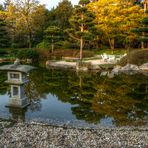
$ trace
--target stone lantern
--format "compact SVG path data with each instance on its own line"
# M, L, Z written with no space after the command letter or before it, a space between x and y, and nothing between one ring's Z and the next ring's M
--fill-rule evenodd
M7 71L7 80L5 82L8 84L10 84L11 90L10 88L11 92L11 98L10 96L9 102L7 106L8 107L16 107L23 108L29 105L29 103L25 93L25 84L26 84L30 81L27 78L27 76L28 72L32 70L33 69L35 68L33 66L25 65L21 65L18 59L13 63L15 64L1 66L0 69L0 70L4 70Z

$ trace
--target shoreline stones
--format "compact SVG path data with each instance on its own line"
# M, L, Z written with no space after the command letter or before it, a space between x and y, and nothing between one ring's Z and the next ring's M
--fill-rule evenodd
M90 62L86 61L71 62L61 61L46 61L46 66L47 68L51 67L58 68L63 68L76 69L78 71L90 71L88 70L96 71L100 71L104 70L104 69L101 63L98 63L94 62L96 63L89 61ZM112 71L110 71L114 74L112 75L117 75L121 73L130 74L130 75L135 74L141 72L141 73L146 72L148 71L148 63L144 63L143 65L139 66L132 64L128 64L122 67L119 65L114 66L116 67L112 66L111 68L107 65L110 63L105 63L107 64L102 64L105 65L109 68L105 68L108 69L112 69Z
M46 63L46 67L49 68L49 67L60 68L66 68L75 69L76 65L76 63L72 62L66 63L68 62L58 61L47 61Z
M148 147L148 128L146 127L135 127L103 128L94 129L80 128L68 128L65 126L59 127L53 126L49 126L44 124L36 123L18 123L13 126L9 128L3 128L3 132L0 135L0 147L11 147L20 148L33 147L37 148L44 147L52 147L59 148L57 147L66 148L87 148L96 148L101 147L99 148L110 147L139 147L144 148Z
M113 73L115 75L117 75L123 73L131 75L138 73L142 73L146 71L147 69L148 71L148 63L146 63L138 67L137 65L129 64L128 64L123 67L119 66L114 67L114 69L110 72Z
M146 76L148 76L148 63L146 63L138 67L137 65L129 64L128 64L123 67L122 67L119 65L115 66L111 71L102 71L100 74L100 76L108 76L110 78L114 78L115 75L118 75L123 73L128 75L132 75L140 73Z
M128 64L123 67L121 67L121 71L139 71L139 67L136 65L130 64Z
M86 62L78 61L76 64L76 70L79 71L87 71L92 68L93 70L93 66L90 62Z
M139 67L140 70L148 71L148 63L145 63L140 66Z
M46 66L47 68L51 67L56 68L74 69L78 71L84 71L95 70L100 71L102 69L99 64L93 64L90 62L84 62L80 61L76 62L71 62L57 61L46 61Z

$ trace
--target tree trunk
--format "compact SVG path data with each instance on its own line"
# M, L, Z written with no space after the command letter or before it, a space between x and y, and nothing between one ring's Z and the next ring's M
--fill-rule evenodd
M141 41L141 48L144 49L144 41ZM142 31L142 37L146 36L145 35L144 31L143 33Z
M83 56L83 38L81 36L80 43L80 60L82 60Z
M145 13L148 8L148 2L146 2L146 0L144 2L144 11Z
M127 64L130 64L130 48L128 46L127 51Z
M29 34L29 48L32 48L31 36Z
M52 54L54 50L54 45L53 42L51 46L52 50Z
M141 48L144 49L144 42L142 40L141 44Z
M80 60L82 60L83 56L83 47L84 41L82 36L81 35L80 42ZM81 27L80 28L81 32L84 32L84 25L85 24L81 23ZM84 20L84 16L85 15L81 14L81 20Z
M97 34L96 40L97 38L96 45L97 50L99 47L99 36Z
M81 89L82 87L82 76L80 74L79 79L79 85Z
M114 51L114 48L115 44L114 37L113 39L109 39L109 44L113 54Z
M52 52L53 54L54 49L54 45L53 34L52 36L52 45L51 43Z

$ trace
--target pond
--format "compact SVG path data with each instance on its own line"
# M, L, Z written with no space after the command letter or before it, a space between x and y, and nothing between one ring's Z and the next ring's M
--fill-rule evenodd
M5 107L9 101L10 93L10 86L5 84L4 82L7 78L5 72L0 72L0 118L11 119L25 121L35 121L46 122L52 124L67 124L79 126L87 126L94 127L101 126L106 127L114 126L112 127L123 126L135 126L146 125L148 120L148 77L142 74L130 75L123 74L110 78L106 76L100 76L100 72L76 72L71 70L51 69L39 68L29 73L29 78L30 82L26 86L26 93L28 98L30 102L30 106L24 109L13 108L9 108Z

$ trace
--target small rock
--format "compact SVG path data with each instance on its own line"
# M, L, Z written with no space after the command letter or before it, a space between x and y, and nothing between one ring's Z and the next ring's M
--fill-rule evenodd
M146 71L144 70L148 71L148 63L145 63L140 66L139 67L140 69Z
M121 71L139 71L139 67L136 65L131 64L127 64L127 65L121 68Z

